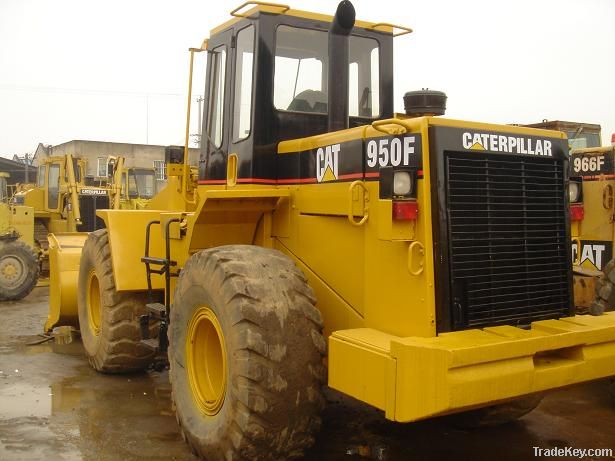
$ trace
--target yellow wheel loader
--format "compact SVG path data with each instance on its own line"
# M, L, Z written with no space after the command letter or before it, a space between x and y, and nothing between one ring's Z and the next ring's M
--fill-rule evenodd
M79 327L90 364L101 373L137 371L168 358L176 418L191 449L204 460L299 458L318 432L325 384L378 409L390 420L404 422L469 411L474 422L494 422L519 417L536 406L544 391L615 374L615 314L574 317L568 193L568 141L562 132L444 119L445 94L421 90L405 94L405 114L393 111L393 38L412 30L390 24L356 21L352 3L343 0L333 17L269 3L249 2L232 11L232 19L214 30L200 48L190 50L190 80L194 56L207 56L206 101L199 172L193 175L188 162L188 125L185 149L166 149L169 185L154 197L146 210L98 211L106 226L71 246L52 249L51 311L45 329L65 324ZM186 117L190 121L191 80Z
M571 177L570 188L572 243L574 274L575 303L580 310L596 314L615 309L615 292L613 292L613 282L615 278L613 255L613 242L615 238L615 146L575 149L571 153Z
M129 167L123 169L121 177L121 190L120 209L134 209L138 210L146 208L148 203L158 191L158 182L154 168Z
M21 299L31 292L37 282L39 273L39 266L38 255L34 249L33 234L34 211L31 207L23 206L11 206L9 202L12 196L9 192L7 184L8 173L0 173L0 301L9 301Z
M119 208L120 177L123 166L123 158L112 159L111 165L114 181L106 187L93 187L85 186L85 161L69 155L59 157L50 157L43 160L39 166L36 185L23 185L11 198L10 203L4 203L0 209L0 300L12 300L24 298L37 283L39 274L47 272L48 233L54 232L56 241L61 234L67 234L61 238L75 239L72 233L93 231L103 226L103 221L96 217L96 210L104 208Z

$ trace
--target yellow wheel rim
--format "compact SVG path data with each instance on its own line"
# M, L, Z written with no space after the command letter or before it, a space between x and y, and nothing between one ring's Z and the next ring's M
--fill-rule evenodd
M201 412L208 416L212 416L218 413L224 401L226 386L226 352L224 338L221 327L215 314L210 308L204 306L197 309L188 326L186 341L186 367L191 390L195 401Z
M88 313L88 323L91 331L97 336L100 334L101 316L101 301L99 281L97 275L93 270L89 273L86 293L87 299L86 301Z
M27 277L28 273L23 262L16 256L9 255L0 259L0 282L7 288L12 288L21 285Z

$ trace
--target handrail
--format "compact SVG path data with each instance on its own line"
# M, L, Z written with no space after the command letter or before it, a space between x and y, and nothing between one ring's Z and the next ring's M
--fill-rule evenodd
M287 11L290 10L290 6L283 4L255 1L247 1L241 5L230 12L231 16L242 18L249 17L244 12L243 14L237 13L241 10L250 5L259 6L267 6L276 8L280 8L282 10L279 14L283 14Z
M385 27L389 27L393 29L398 29L402 31L403 32L397 33L398 34L393 33L393 37L396 37L408 34L413 32L414 31L410 28L405 26L401 26L389 23L381 22L368 26L370 27L366 27L371 30L375 30L380 27L380 28Z
M578 237L574 237L571 239L573 243L575 243L577 247L577 251L575 257L573 261L573 266L580 266L581 264L581 241Z
M349 205L347 217L349 222L354 226L358 227L363 225L367 220L369 216L368 212L368 208L365 204L366 198L370 197L369 196L369 192L363 181L355 181L351 183L348 191ZM361 187L364 191L365 196L364 201L364 215L359 221L355 221L354 217L353 202L353 192L356 187Z
M424 260L425 250L424 246L421 242L417 241L413 241L408 248L408 270L411 275L415 276L419 276L424 270ZM413 268L414 256L413 256L415 247L418 249L419 258L418 263L418 267L416 270Z
M393 135L404 134L409 131L408 127L399 119L395 118L390 119L378 120L372 123L371 126L376 130L389 135ZM386 125L396 125L404 130L397 129L391 130L387 130L383 128Z
M193 205L198 202L194 196L194 190L192 200L188 198L188 183L191 178L191 173L189 161L189 149L190 133L189 135L191 110L192 88L194 58L194 53L205 51L201 48L189 48L190 54L189 78L187 104L186 124L185 135L183 170L181 184L181 192L184 199L187 203Z

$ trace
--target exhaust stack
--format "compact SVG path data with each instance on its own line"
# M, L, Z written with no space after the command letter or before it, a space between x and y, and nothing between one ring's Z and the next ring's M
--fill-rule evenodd
M349 89L348 85L349 73L349 42L348 37L354 27L355 19L355 8L349 0L343 0L339 4L329 30L328 41L329 64L328 69L328 132L341 130L349 127L349 104L348 97Z

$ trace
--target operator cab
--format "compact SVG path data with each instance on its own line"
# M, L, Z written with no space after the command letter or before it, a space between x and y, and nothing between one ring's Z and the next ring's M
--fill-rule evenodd
M393 117L393 29L389 26L356 21L348 39L348 94L328 94L330 66L334 66L339 56L329 56L329 29L334 18L290 9L286 6L260 5L254 2L257 6L244 13L232 12L235 18L214 30L208 42L207 78L199 179L202 184L223 184L227 176L227 159L230 154L237 154L238 182L275 182L277 146L281 141L327 133L330 101L337 106L348 104L348 126L353 127L369 124L378 119ZM346 80L343 71L339 78Z
M150 199L157 193L157 182L154 169L133 167L124 170L122 173L121 188L121 197L124 199Z
M3 202L7 202L8 200L8 192L7 177L9 177L10 176L6 173L0 172L0 203Z

